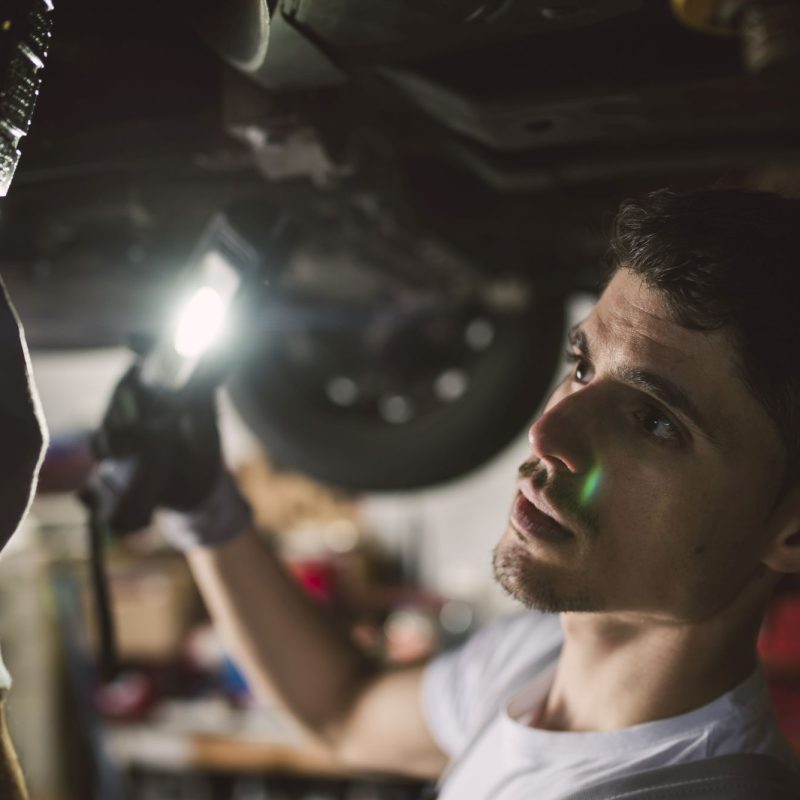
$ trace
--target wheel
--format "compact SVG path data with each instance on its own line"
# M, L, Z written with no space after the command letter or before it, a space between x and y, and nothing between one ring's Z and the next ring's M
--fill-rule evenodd
M230 394L241 415L276 464L300 471L348 490L405 490L441 483L472 470L497 453L519 433L535 411L554 375L563 328L563 303L560 298L537 297L531 283L507 277L487 277L442 246L401 233L390 235L339 217L336 226L314 225L296 233L297 246L280 277L270 285L271 298L256 315L257 325L248 329L249 353L229 384Z

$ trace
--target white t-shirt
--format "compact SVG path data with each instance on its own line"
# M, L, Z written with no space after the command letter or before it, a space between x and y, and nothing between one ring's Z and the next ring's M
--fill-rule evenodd
M550 690L563 636L557 616L528 611L499 621L475 635L464 645L435 659L424 672L422 693L423 711L436 742L455 762L440 794L440 800L555 800L597 781L619 777L626 774L714 756L744 752L774 754L790 762L792 753L776 727L765 678L761 669L731 691L704 706L683 715L610 732L571 733L540 730L527 724ZM509 692L509 686L524 688ZM483 732L474 739L483 723Z

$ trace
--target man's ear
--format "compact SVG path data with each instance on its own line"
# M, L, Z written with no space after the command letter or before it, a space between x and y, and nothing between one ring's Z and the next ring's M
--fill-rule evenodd
M780 573L800 573L800 482L790 487L771 514L770 524L771 534L766 551L762 560L765 565L774 571Z

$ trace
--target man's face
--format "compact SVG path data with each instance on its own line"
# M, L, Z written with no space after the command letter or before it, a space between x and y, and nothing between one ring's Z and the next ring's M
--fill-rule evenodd
M573 329L570 337L571 371L559 385L530 431L531 455L520 471L520 483L508 526L495 551L495 573L504 587L526 605L552 610L636 612L671 621L701 620L726 607L750 582L764 578L762 559L772 533L770 523L784 473L785 453L775 425L742 382L727 333L690 331L671 320L662 298L630 270L619 269L588 318Z

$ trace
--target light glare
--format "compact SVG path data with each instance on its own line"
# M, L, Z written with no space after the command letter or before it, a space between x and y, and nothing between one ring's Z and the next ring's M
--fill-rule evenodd
M221 334L227 309L220 293L211 287L203 286L196 290L181 312L175 333L174 346L177 353L183 357L194 358L205 352L208 348Z
M590 503L593 499L600 485L602 476L602 471L600 465L596 464L591 470L587 476L582 487L580 500L583 505Z

